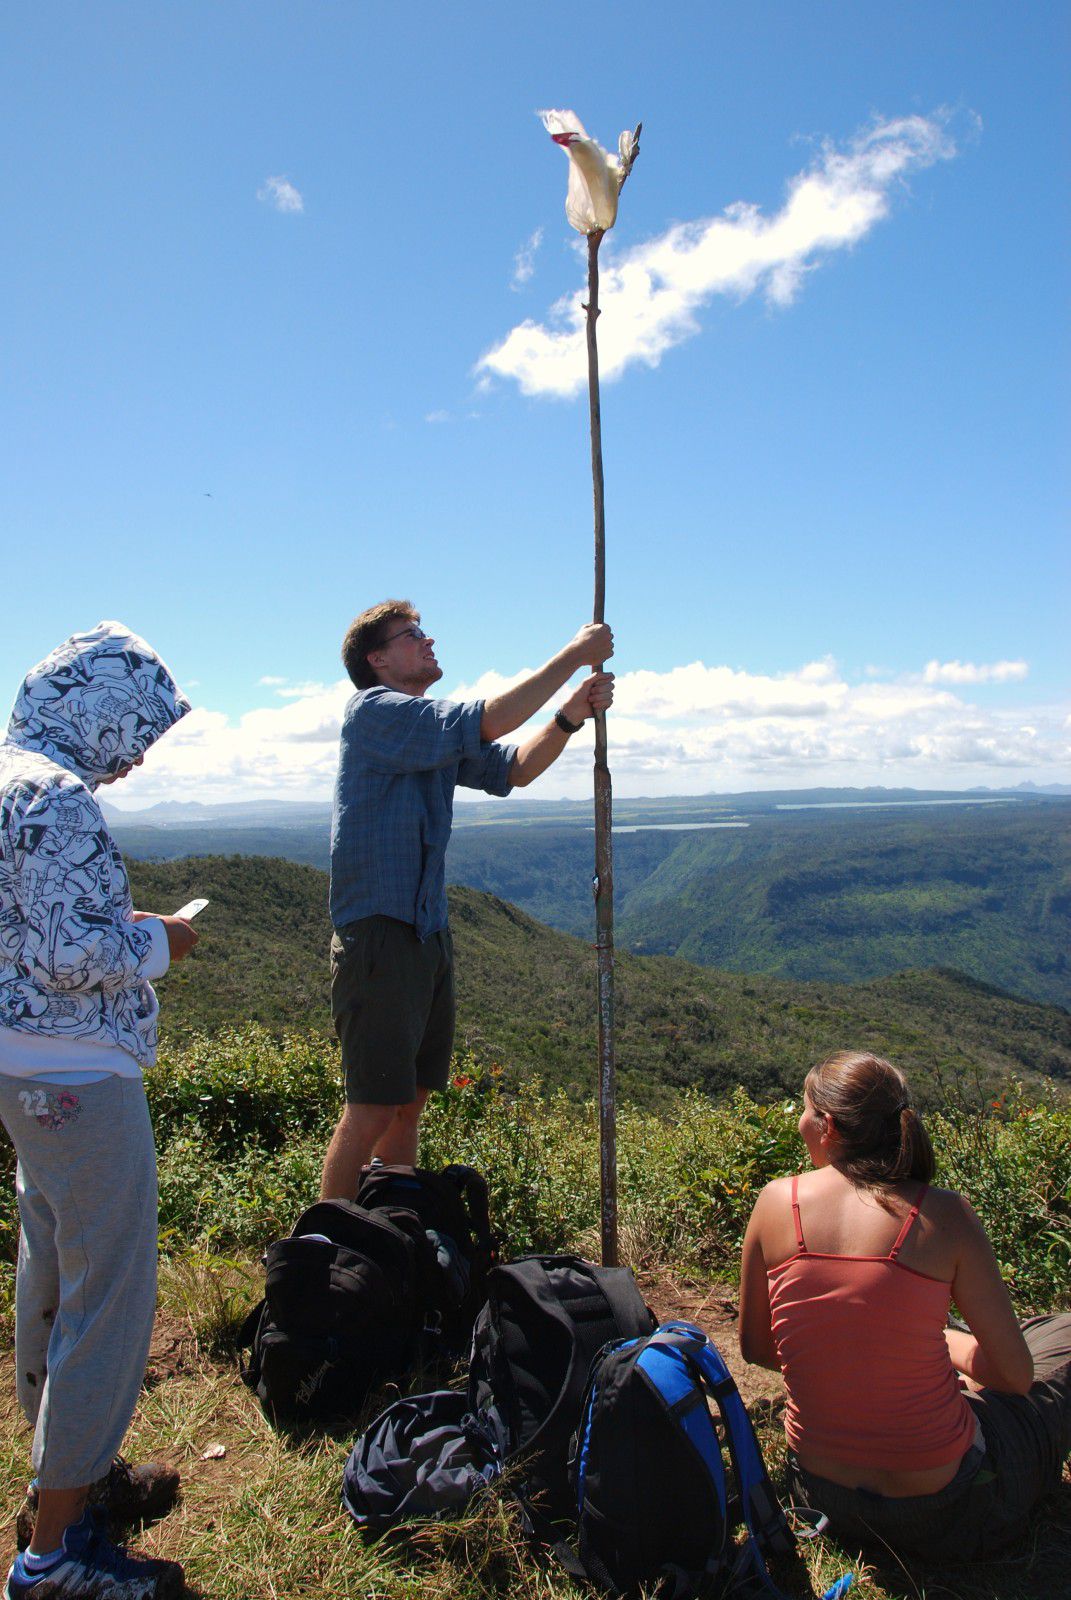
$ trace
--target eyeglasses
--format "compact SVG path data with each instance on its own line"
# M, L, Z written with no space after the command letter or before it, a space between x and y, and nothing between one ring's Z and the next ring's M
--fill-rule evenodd
M383 648L394 640L407 635L416 641L425 640L428 636L418 625L411 625L386 638L377 648Z

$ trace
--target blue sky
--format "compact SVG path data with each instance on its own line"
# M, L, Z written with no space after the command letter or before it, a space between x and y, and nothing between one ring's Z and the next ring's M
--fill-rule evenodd
M542 662L591 612L591 523L586 400L570 384L569 307L579 302L583 271L564 213L567 161L532 112L571 107L604 145L642 118L642 152L603 250L604 429L611 617L621 686L610 738L618 793L643 794L838 783L999 784L1066 780L1070 733L1067 682L1067 7L1061 4L768 3L530 7L472 4L14 3L4 10L0 71L5 158L0 510L8 601L0 643L0 696L11 696L25 669L70 631L116 616L156 644L198 707L129 784L123 802L328 794L343 700L338 644L352 614L389 593L412 597L438 641L445 693L483 692ZM578 741L539 792L584 794L591 753Z

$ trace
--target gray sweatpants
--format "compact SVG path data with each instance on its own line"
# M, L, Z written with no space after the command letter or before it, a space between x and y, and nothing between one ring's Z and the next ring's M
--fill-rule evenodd
M21 1232L16 1285L17 1396L34 1433L32 1460L39 1483L48 1490L86 1486L108 1471L135 1409L147 1358L156 1303L157 1193L155 1151L142 1080L114 1076L68 1089L0 1074L0 1117L15 1147Z

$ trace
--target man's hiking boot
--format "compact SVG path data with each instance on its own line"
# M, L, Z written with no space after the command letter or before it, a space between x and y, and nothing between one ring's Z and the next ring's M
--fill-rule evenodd
M27 1572L23 1553L18 1555L11 1569L4 1592L4 1600L179 1600L185 1592L183 1568L176 1562L129 1556L122 1547L107 1540L105 1514L99 1508L87 1510L81 1521L65 1531L60 1559L43 1571Z
M179 1472L158 1462L133 1467L121 1457L116 1457L107 1473L90 1487L86 1505L98 1508L103 1512L108 1532L113 1538L123 1531L160 1518L172 1508L178 1496L180 1484ZM16 1519L17 1548L21 1551L29 1545L37 1513L38 1501L37 1484L30 1485Z

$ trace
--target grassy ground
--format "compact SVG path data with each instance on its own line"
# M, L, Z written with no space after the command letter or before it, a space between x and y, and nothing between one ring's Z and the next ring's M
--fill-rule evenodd
M464 1523L424 1526L367 1546L339 1509L341 1472L356 1423L333 1435L296 1439L274 1433L239 1377L219 1319L231 1319L254 1288L255 1269L193 1258L164 1270L161 1309L142 1398L126 1448L132 1459L164 1459L182 1470L183 1499L170 1515L132 1541L140 1551L183 1561L191 1600L429 1600L564 1600L578 1592L566 1578L537 1564L527 1549L508 1499L492 1493ZM863 1600L1054 1600L1071 1595L1071 1475L1047 1502L1018 1549L1000 1563L946 1570L907 1570L895 1562L868 1564L827 1537L802 1545L799 1568L779 1576L789 1596L819 1595L845 1571L854 1573L853 1593ZM698 1321L714 1335L737 1373L776 1481L783 1469L779 1380L741 1365L735 1351L734 1304L725 1286L647 1273L643 1288L659 1316L680 1315ZM0 1468L6 1560L10 1559L12 1522L26 1482L27 1431L15 1404L11 1356L0 1362ZM373 1412L394 1397L386 1390L372 1407Z
M145 1389L126 1449L131 1459L165 1459L181 1468L186 1492L173 1513L137 1538L136 1547L183 1561L192 1596L207 1600L514 1600L567 1600L573 1585L531 1559L506 1498L491 1494L465 1524L428 1526L367 1548L338 1509L342 1467L360 1419L331 1436L297 1440L273 1433L237 1374L232 1331L260 1289L259 1250L286 1230L315 1191L337 1090L336 1062L316 1040L271 1041L259 1033L236 1033L196 1042L151 1073L148 1086L159 1148L161 1187L161 1306ZM784 1470L779 1380L736 1359L733 1284L743 1227L762 1184L802 1165L794 1104L757 1104L740 1091L721 1103L683 1094L667 1117L622 1104L619 1141L622 1254L641 1271L644 1289L661 1319L683 1315L708 1329L735 1370L776 1483ZM505 1093L500 1073L458 1058L453 1086L430 1107L423 1126L423 1162L469 1161L487 1174L504 1256L571 1250L590 1256L597 1250L598 1174L596 1110L530 1084ZM954 1105L931 1118L942 1181L969 1194L986 1225L1020 1314L1071 1303L1071 1112L1064 1103L1032 1103L1013 1085L983 1112ZM868 1566L827 1538L802 1546L802 1569L781 1579L787 1595L818 1595L849 1569L861 1600L1071 1600L1071 1478L1066 1476L1017 1549L1001 1564L950 1571L906 1571L894 1562ZM0 1367L0 1556L10 1560L13 1518L26 1484L29 1439L15 1403L10 1338ZM0 1145L0 1332L9 1331L17 1227L7 1149ZM413 1391L441 1386L430 1373Z

